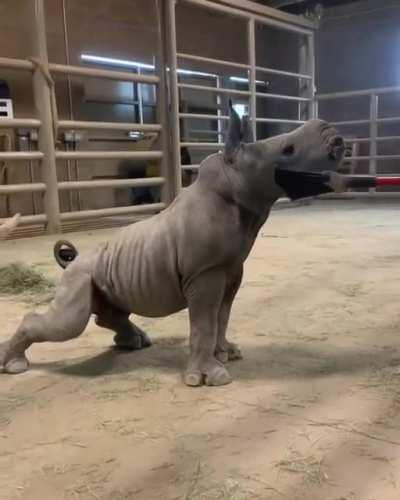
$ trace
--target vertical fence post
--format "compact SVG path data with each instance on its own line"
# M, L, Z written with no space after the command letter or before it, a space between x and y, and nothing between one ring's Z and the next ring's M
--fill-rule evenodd
M60 212L56 165L55 148L56 137L54 137L53 118L51 107L51 96L49 84L40 68L35 67L33 75L33 85L35 104L41 122L41 126L39 130L39 149L43 152L44 156L42 160L42 171L43 179L46 185L46 190L44 199L45 211L47 218L47 232L51 234L59 232L61 227L60 220ZM44 7L43 0L34 0L33 33L32 41L34 56L39 59L42 65L48 68L48 60L46 36Z
M305 79L299 79L299 93L300 97L304 97L310 99L308 103L299 102L298 107L298 120L305 120L317 117L317 110L315 96L315 66L314 43L314 34L303 35L299 50L299 73L308 75L311 78Z
M250 103L250 113L251 123L254 140L257 140L257 126L256 119L257 115L256 106L257 99L256 92L256 55L255 32L255 21L253 17L248 20L248 61L250 66L249 77Z
M164 0L156 0L155 4L157 13L157 54L155 60L156 73L160 80L156 90L156 120L161 126L161 130L158 142L160 148L163 152L163 156L160 168L161 174L165 179L165 183L162 187L161 192L161 198L163 203L167 204L171 203L177 193L174 187L176 174L175 165L171 156L171 120L168 119L169 109L167 69L166 42L166 12Z
M181 154L180 149L180 131L179 108L179 97L177 67L177 46L176 29L175 6L176 0L162 0L161 3L165 4L165 14L163 19L164 31L164 45L166 52L166 60L169 72L169 102L167 108L167 114L169 123L170 137L170 152L169 159L170 165L168 170L170 173L169 177L171 202L180 191L182 186Z
M373 93L370 97L370 149L369 153L370 157L369 162L369 174L375 176L377 173L377 147L378 125L377 118L378 120L378 111L379 99L378 95ZM376 188L370 188L369 192L372 196L376 192Z

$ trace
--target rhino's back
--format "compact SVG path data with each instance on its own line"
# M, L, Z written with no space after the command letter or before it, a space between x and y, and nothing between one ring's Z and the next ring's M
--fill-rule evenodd
M145 316L154 317L164 316L178 311L186 307L186 302L181 289L181 282L177 256L176 238L168 223L168 215L166 212L132 225L124 229L115 240L107 244L100 259L95 274L95 280L97 285L113 303L130 312Z

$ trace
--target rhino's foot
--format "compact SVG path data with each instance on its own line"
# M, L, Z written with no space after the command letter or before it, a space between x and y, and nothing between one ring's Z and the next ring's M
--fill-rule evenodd
M118 349L125 350L137 350L152 346L151 338L144 332L135 326L131 331L118 333L114 337L114 341Z
M185 374L184 379L185 384L189 386L200 386L204 385L211 386L217 386L229 384L232 380L231 376L224 366L216 360L215 361L203 364L204 365L193 367L189 367Z
M216 350L215 355L218 360L223 363L227 363L229 361L239 360L243 358L241 351L238 345L229 342L225 342L223 346L217 346Z
M6 342L0 345L0 372L12 374L16 374L21 373L27 371L29 367L29 363L24 353L20 354L14 356L9 354L9 344L10 343Z

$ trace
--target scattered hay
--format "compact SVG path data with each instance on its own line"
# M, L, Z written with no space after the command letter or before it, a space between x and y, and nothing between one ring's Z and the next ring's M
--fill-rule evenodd
M2 266L0 266L0 295L23 295L28 298L45 302L51 299L55 286L54 282L49 279L41 272L34 267L21 263L16 262Z
M313 456L303 456L296 452L293 452L288 458L280 461L275 464L275 467L282 471L301 475L304 481L309 484L320 485L328 480L328 476L323 469L322 463L322 459L318 459Z

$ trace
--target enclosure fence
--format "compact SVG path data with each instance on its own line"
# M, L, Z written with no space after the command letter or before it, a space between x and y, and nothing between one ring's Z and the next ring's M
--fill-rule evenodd
M384 96L400 96L400 87L388 87L384 88L380 88L322 94L317 94L315 98L318 110L318 104L332 101L336 103L340 101L363 97L368 98L369 109L366 109L368 118L336 121L332 122L343 134L347 143L351 146L352 154L345 159L350 163L351 173L355 173L364 166L368 166L368 174L373 175L388 176L399 175L381 171L380 162L386 162L400 159L400 154L378 154L378 148L380 144L389 143L394 143L400 140L400 135L380 135L379 130L381 126L400 124L400 116L381 116L380 109L380 99ZM357 196L363 196L367 195L372 196L390 197L399 193L377 192L375 188L371 188L368 193L357 192ZM360 146L364 145L368 146L366 154L358 154ZM364 130L360 134L360 128ZM353 135L349 135L355 131Z
M161 211L173 200L180 190L182 170L196 171L199 164L181 166L181 148L185 147L205 150L217 150L223 147L222 125L228 118L219 107L216 114L187 113L180 111L180 93L185 90L205 92L216 94L218 99L226 94L248 99L250 121L254 137L257 137L257 123L277 123L297 126L316 114L314 52L314 26L312 22L244 0L225 1L193 0L155 0L159 17L158 22L157 61L154 75L135 74L125 71L49 63L48 57L43 0L29 0L32 5L32 29L35 36L31 59L0 58L0 68L16 70L31 74L37 118L24 118L0 119L0 128L19 128L24 127L38 130L38 151L23 152L19 151L0 152L0 161L40 161L42 166L43 182L0 185L0 195L28 192L44 194L44 213L21 217L21 224L43 223L50 234L60 232L64 221L89 219L116 215L154 213ZM133 82L151 85L156 88L157 123L131 123L64 120L58 120L53 78L56 74ZM198 8L245 19L247 25L248 60L246 64L177 51L176 5L186 3ZM56 166L58 160L88 160L108 159L159 160L161 174L157 177L133 179L111 179L58 182ZM152 132L158 133L157 149L149 151L62 151L57 148L57 133L62 130L106 130ZM64 212L60 211L59 193L63 191L127 187L159 186L162 190L161 201L149 204ZM257 65L255 31L257 23L304 36L305 42L299 55L301 71L295 72ZM241 90L222 87L218 77L216 87L186 83L178 73L178 60L183 63L187 62L209 64L216 66L238 68L247 72L248 90ZM195 142L184 140L180 132L180 121L194 119L217 121L218 125L217 142ZM298 96L257 91L257 73L277 75L295 79L302 90ZM262 117L257 114L257 104L259 99L265 99L296 102L298 106L298 119ZM371 144L371 158L376 160L376 152ZM328 98L320 95L319 99Z

